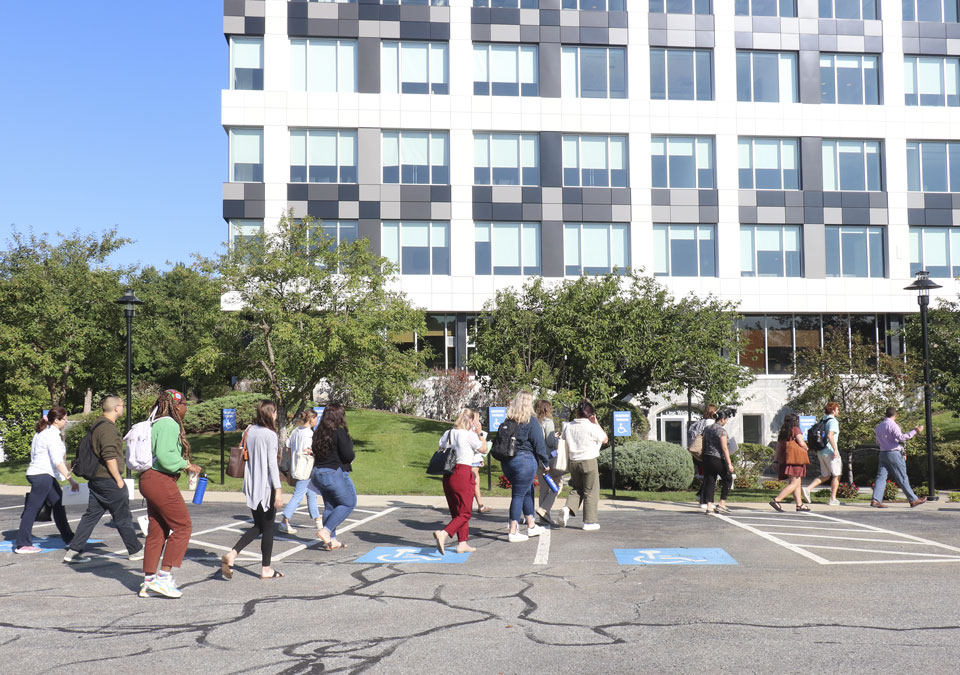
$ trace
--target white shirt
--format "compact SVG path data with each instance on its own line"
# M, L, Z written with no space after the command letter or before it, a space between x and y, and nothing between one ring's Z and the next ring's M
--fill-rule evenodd
M31 445L31 460L25 475L49 475L59 480L64 480L56 470L56 466L65 462L66 448L61 436L61 431L52 425L34 435Z
M444 447L448 440L454 447L456 451L456 463L471 466L474 461L474 454L483 446L483 442L477 434L473 430L453 429L444 433L440 440L440 448Z
M311 448L312 444L313 430L309 427L299 427L293 431L288 440L288 442L292 457L303 451Z
M600 457L600 449L606 435L602 428L598 425L585 418L578 418L568 424L562 433L562 437L566 444L568 459L572 461L584 461Z

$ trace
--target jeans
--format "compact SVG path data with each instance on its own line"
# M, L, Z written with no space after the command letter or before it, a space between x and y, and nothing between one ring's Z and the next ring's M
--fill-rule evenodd
M520 523L524 516L534 516L534 496L533 481L537 471L537 461L532 453L525 451L519 451L514 457L501 463L505 475L512 485L512 494L509 512L510 520Z
M331 538L336 538L336 528L352 513L357 503L356 491L348 472L341 469L315 468L311 480L313 489L321 494L324 502L323 525L330 533Z
M303 500L306 495L309 513L311 518L315 520L320 517L316 499L316 493L310 489L310 478L297 481L292 497L284 509L282 514L285 519L290 520Z
M916 494L912 491L907 474L905 459L900 451L879 451L878 471L873 492L873 500L883 502L884 491L887 478L889 472L890 477L904 492L908 500L912 502L917 500Z
M62 503L62 491L58 481L48 474L28 475L27 479L31 486L30 495L21 518L16 540L15 547L20 548L32 545L32 528L36 517L45 502L50 503L54 521L62 539L68 546L73 538L73 532L68 522L65 509Z
M88 482L89 492L88 506L78 526L70 547L73 551L82 552L93 530L105 512L109 511L129 554L138 553L142 547L138 541L129 507L129 499L126 485L120 489L112 478L94 478Z

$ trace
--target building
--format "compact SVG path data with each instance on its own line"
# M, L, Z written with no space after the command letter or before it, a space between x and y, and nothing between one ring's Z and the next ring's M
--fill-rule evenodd
M318 217L339 240L365 236L375 250L399 264L401 289L429 313L428 341L440 355L438 367L457 367L469 352L472 319L494 292L533 274L559 278L633 265L654 273L677 294L710 292L740 303L746 336L764 354L752 364L759 376L733 427L743 440L768 442L775 432L795 346L817 345L825 324L864 336L885 353L901 354L900 342L886 334L918 307L914 295L902 290L923 267L953 296L960 267L960 29L957 0L360 0L349 2L224 0L224 30L229 46L229 84L222 94L222 122L229 138L229 177L223 188L223 215L233 237L272 226L285 210ZM687 411L666 401L650 415L658 437L682 440Z

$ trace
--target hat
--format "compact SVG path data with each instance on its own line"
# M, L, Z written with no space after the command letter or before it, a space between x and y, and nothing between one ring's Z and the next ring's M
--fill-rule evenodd
M174 389L166 389L165 393L169 394L171 398L178 405L186 402L184 397L182 393Z

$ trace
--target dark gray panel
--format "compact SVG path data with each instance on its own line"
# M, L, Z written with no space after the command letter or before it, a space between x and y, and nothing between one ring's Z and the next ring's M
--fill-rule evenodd
M370 245L370 249L373 254L378 256L381 255L381 228L379 219L369 219L361 218L358 222L358 237L369 239Z
M359 218L364 219L380 219L380 201L361 201L359 204Z
M824 205L825 207L834 208L838 208L842 207L842 193L830 191L823 193Z
M340 37L353 38L358 37L359 31L359 23L357 19L347 20L340 19L342 20L338 20L338 33Z
M612 28L628 28L628 16L627 12L622 12L612 11L607 13L608 17L608 26ZM712 27L712 16L710 17L697 17L698 23L701 18L709 18L711 21L711 29Z
M566 204L583 204L583 190L580 188L570 187L566 187L562 189L563 203Z
M540 26L540 36L541 50L546 43L560 43L560 26Z
M870 206L869 199L869 193L863 192L841 192L841 206L845 208L851 207L862 208L866 208Z
M431 186L427 185L401 185L401 201L406 202L430 202L430 195Z
M257 200L261 201L265 200L265 185L262 183L244 183L244 200Z
M495 24L520 25L520 10L512 8L491 8L490 13L490 23Z
M584 221L599 222L610 222L612 219L612 206L608 204L604 205L600 204L584 204L582 207L582 217Z
M472 191L472 200L474 203L481 202L492 202L492 186L473 186Z
M308 184L308 195L307 199L311 201L334 201L339 199L339 188L337 184Z
M223 12L224 16L245 16L245 0L224 0L224 8ZM302 5L305 16L306 5ZM291 3L291 8L295 3Z
M423 5L404 4L400 6L400 20L403 22L430 22L430 10L429 6Z
M342 184L338 186L338 199L341 201L359 201L359 186L355 184Z
M920 53L930 55L947 55L947 45L945 39L935 38L920 38Z
M383 21L400 21L400 6L396 5L383 5L380 7L379 18Z
M542 218L542 206L538 203L524 203L522 206L522 218L523 222L538 221Z
M541 177L541 186L546 187L558 187L562 185L562 148L560 132L540 132L539 144Z
M718 223L719 219L719 210L718 206L699 206L699 223Z
M845 225L866 225L870 223L870 219L869 208L861 208L843 207L841 213L841 223Z
M245 35L264 35L265 31L265 17L248 17L245 18Z
M613 203L612 201L611 190L608 188L583 188L581 193L582 197L581 201L585 204L604 204L608 205Z
M498 221L520 221L523 217L523 213L522 204L518 203L492 203L492 219Z
M358 38L358 92L363 93L379 93L381 77L380 72L380 40L376 38Z
M542 192L540 187L523 187L521 194L522 194L521 199L524 204L539 204L542 200Z
M925 214L925 225L942 226L948 226L953 224L953 214L952 210L944 209L926 209Z
M244 200L223 200L222 209L222 217L225 219L240 218L244 217Z
M335 201L317 201L309 200L307 210L309 215L319 219L326 219L335 220L339 218L339 202Z
M561 74L560 70L561 56L561 45L557 43L541 43L539 47L539 88L541 97L550 98L559 98L561 94ZM541 162L541 167L547 166ZM540 31L542 37L543 29ZM541 133L541 144L543 135Z
M669 189L651 189L651 203L655 206L670 206L670 193Z
M594 11L579 11L579 24L581 27L600 27L604 28L608 27L608 20L606 12Z
M715 190L698 190L698 204L701 206L718 206L718 192Z
M473 25L482 24L491 24L490 8L481 8L473 7L471 10L471 21Z
M525 43L538 43L540 40L540 27L536 26L520 25L520 42Z
M824 213L822 207L804 206L803 209L803 223L818 223L822 224L824 221Z
M244 218L250 218L261 219L265 217L265 202L257 200L244 200Z
M802 192L803 196L803 205L817 207L823 206L823 193L819 191L809 190L804 189Z
M758 190L756 193L756 205L759 207L781 207L785 206L785 199L783 191L773 190Z
M489 202L474 202L472 206L473 218L476 221L487 221L492 219L492 204Z
M784 191L784 204L788 207L796 207L803 206L803 196L801 192L797 190L792 191Z
M489 42L491 39L491 29L490 24L473 24L471 27L471 36L473 41L478 42Z
M304 201L308 200L308 185L304 183L292 183L287 185L287 201Z
M430 39L435 40L449 40L450 36L450 27L448 23L434 22L429 24L430 28Z
M579 204L563 204L562 209L563 217L565 221L571 221L576 222L581 220L583 216L583 207Z
M560 11L554 10L550 10L540 9L540 26L560 26Z
M953 195L946 193L924 193L924 206L928 209L949 209L953 208ZM248 195L245 191L245 197Z
M799 54L799 61L798 65L799 73L800 99L800 103L819 104L821 100L819 56L819 52L813 51L801 51Z
M430 187L430 201L435 202L451 202L451 189L449 185L435 185Z
M908 225L925 225L925 209L908 208Z
M580 42L584 44L600 44L604 45L609 44L609 28L585 27L581 26L579 31L580 37ZM563 27L561 27L561 34L563 34Z
M757 207L751 207L739 206L739 219L740 223L748 224L757 223Z
M869 192L869 206L875 208L885 208L887 205L887 192Z
M380 20L380 4L358 4L358 19L363 20Z
M355 21L359 19L359 13L358 4L354 3L344 3L338 5L338 17L342 20L353 20Z
M578 27L560 26L560 39L562 43L571 44L576 44L580 42L580 35Z
M801 157L802 185L805 190L821 191L823 186L822 173L822 139L818 137L801 137Z
M946 26L944 23L934 22L925 22L919 22L919 35L921 39L921 45L923 42L923 38L946 38Z
M615 205L631 205L631 192L629 188L611 188L611 203Z
M426 40L430 39L430 26L429 22L415 22L401 21L399 27L400 39Z
M339 22L336 20L312 18L308 20L308 35L319 37L337 37L339 32Z
M431 217L431 206L429 202L413 201L403 201L400 205L401 219L429 220Z
M555 221L544 221L541 225L541 248L542 276L547 277L564 277L563 231L563 223Z
M306 18L308 15L308 4L305 2L289 2L287 8L287 13L288 17L301 18ZM244 0L228 0L232 2L238 2L241 8L245 5Z
M287 22L288 26L287 30L290 37L303 37L309 35L309 21L305 18L294 18L290 17Z

